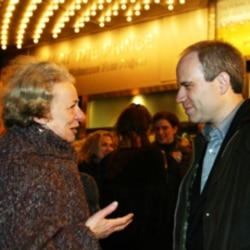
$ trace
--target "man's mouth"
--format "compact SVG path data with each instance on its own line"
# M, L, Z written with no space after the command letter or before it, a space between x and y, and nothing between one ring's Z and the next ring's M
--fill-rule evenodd
M187 106L189 107L184 107L184 109L187 115L188 114L189 115L192 111L193 110L193 106Z

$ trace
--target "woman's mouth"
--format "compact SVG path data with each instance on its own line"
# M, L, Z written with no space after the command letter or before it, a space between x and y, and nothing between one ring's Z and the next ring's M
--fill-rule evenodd
M74 127L72 128L71 129L74 134L77 134L77 127Z

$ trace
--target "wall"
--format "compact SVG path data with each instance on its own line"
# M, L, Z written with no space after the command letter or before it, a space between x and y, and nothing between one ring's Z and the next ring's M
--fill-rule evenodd
M173 112L177 114L181 121L186 121L187 117L183 109L180 105L175 104L176 92L175 90L171 91L167 91L156 93L147 94L134 96L128 96L108 98L93 100L88 103L87 114L87 119L86 128L92 128L113 127L121 111L128 105L133 102L138 104L142 104L146 106L149 110L152 115L156 112L160 110L166 109Z
M31 52L41 58L48 59L64 63L76 77L79 95L89 95L99 93L151 86L162 84L162 85L175 82L175 66L177 62L179 54L186 46L198 40L207 39L207 8L195 11L156 20L110 31L107 31L86 37L78 38L41 47Z
M249 34L250 26L250 0L218 0L216 11L217 14L216 19L216 37L221 40L224 40L231 43L239 49L246 57L250 57L250 38Z

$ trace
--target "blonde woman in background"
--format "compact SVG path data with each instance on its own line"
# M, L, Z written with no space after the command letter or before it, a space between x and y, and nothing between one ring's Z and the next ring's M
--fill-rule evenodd
M103 130L97 130L97 131L90 133L83 142L81 147L79 149L79 171L82 172L86 173L93 177L97 183L98 185L99 181L99 174L100 176L99 165L100 161L108 154L114 150L114 138L111 132Z

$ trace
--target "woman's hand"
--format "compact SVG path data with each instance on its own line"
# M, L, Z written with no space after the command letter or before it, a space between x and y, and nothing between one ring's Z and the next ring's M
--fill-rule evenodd
M89 227L89 228L95 235L97 239L105 238L107 237L114 232L123 230L123 229L129 225L132 221L133 214L131 213L128 214L122 217L117 218L107 219L105 217L113 212L118 206L118 202L115 201L110 204L104 208L100 210L93 215L86 221L85 225Z

